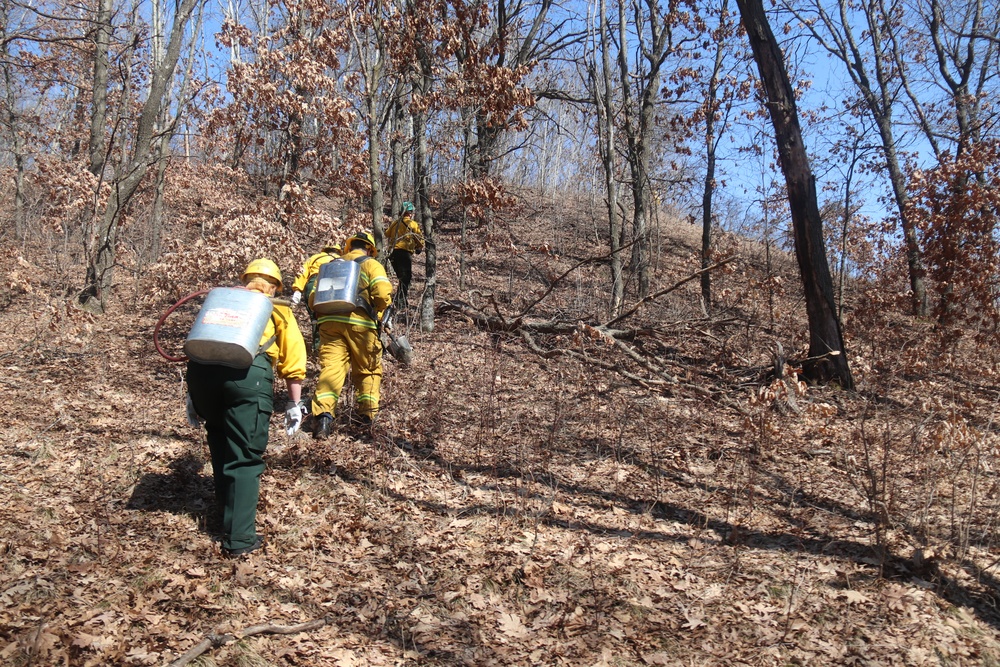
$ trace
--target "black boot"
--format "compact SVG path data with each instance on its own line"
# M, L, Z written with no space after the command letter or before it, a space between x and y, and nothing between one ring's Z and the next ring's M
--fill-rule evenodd
M314 439L325 439L329 437L331 433L331 429L333 418L332 414L324 412L317 416L317 422L314 431Z
M222 550L224 555L230 558L237 558L246 555L263 547L265 543L263 536L257 535L253 544L246 547L231 549L223 548Z

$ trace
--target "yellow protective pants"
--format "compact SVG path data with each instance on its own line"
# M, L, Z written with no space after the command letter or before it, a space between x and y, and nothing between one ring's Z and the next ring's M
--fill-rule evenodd
M312 404L313 415L328 413L333 416L348 372L352 375L358 414L374 419L378 411L382 374L381 356L382 348L376 330L368 327L337 322L324 322L319 326L320 338L319 359L320 371Z

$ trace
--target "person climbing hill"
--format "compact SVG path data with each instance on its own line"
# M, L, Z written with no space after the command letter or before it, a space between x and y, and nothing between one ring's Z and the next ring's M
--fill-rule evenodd
M330 240L324 244L319 252L309 257L304 264L302 270L295 280L292 286L293 292L290 300L293 305L298 305L305 299L312 324L312 350L314 354L319 350L319 338L315 313L309 307L309 298L314 291L320 267L324 264L341 256L342 246L334 240Z
M382 372L382 350L378 332L378 324L384 312L392 303L392 286L382 266L376 259L378 252L371 234L360 232L347 240L346 252L341 259L359 262L358 293L361 302L353 311L317 316L320 340L319 357L320 370L312 406L316 420L314 435L318 440L330 436L333 418L343 385L349 372L355 389L358 420L367 426L374 422L379 407Z
M397 305L400 312L406 311L408 303L408 294L412 278L412 255L421 253L425 243L423 233L417 221L413 219L414 205L408 201L403 203L401 216L390 225L386 232L387 242L387 247L391 248L389 259L399 283L397 298Z
M309 281L313 279L318 275L319 267L328 262L341 256L342 252L342 246L333 239L324 244L319 252L309 257L304 264L302 270L293 283L291 301L293 305L298 305L303 299L303 292L308 304L309 291Z
M274 374L285 379L289 401L285 408L285 428L288 435L295 434L302 422L301 384L306 374L306 349L297 322L287 305L274 304L262 333L258 350L249 367L239 368L189 360L186 377L188 389L186 401L188 423L197 427L204 421L212 463L216 502L222 515L222 551L228 556L235 557L245 555L262 547L265 539L256 532L255 521L261 475L265 468L263 456L268 444L270 420L273 409ZM247 289L272 297L279 291L282 283L280 270L272 260L257 259L249 263L240 278Z

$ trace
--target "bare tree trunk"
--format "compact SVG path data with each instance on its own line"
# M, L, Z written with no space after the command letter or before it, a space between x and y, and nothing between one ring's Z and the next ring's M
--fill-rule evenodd
M761 0L737 0L741 15L766 93L782 170L785 176L792 219L796 254L804 289L810 332L809 358L803 365L804 374L809 379L820 382L837 381L845 389L852 389L854 384L849 367L839 321L836 315L831 278L825 249L814 179L802 139L793 90L785 66L782 52L770 27Z
M850 227L850 221L852 216L851 209L852 186L854 171L860 158L858 152L860 137L855 135L851 151L851 157L848 167L848 172L845 178L844 189L844 206L842 228L840 265L839 270L837 296L837 317L842 319L847 251L848 245L847 241Z
M624 301L623 261L621 255L622 221L619 214L618 186L615 174L615 135L613 101L614 92L611 77L611 67L610 46L608 37L610 29L607 19L607 0L600 0L599 9L600 24L599 28L601 59L601 74L598 78L595 62L590 68L591 84L595 94L599 140L598 144L604 177L611 252L609 264L611 284L610 315L614 317L620 314Z
M713 219L713 199L716 182L716 112L718 107L719 79L723 64L724 48L723 43L715 43L716 53L705 105L705 125L706 171L703 189L702 208L702 230L701 269L707 268L711 262L712 227ZM712 310L711 271L702 271L700 284L703 306L706 315ZM723 1L723 20L729 3Z
M381 143L379 135L379 122L377 106L377 98L374 91L368 97L367 109L369 128L369 155L368 164L371 189L372 227L377 243L381 248L385 246L384 219L384 194L380 162L381 148Z
M113 0L97 0L98 4L94 24L94 39L95 47L92 89L93 102L92 106L89 145L90 172L99 178L103 172L106 156L105 138L107 118L108 60L112 28L111 24Z
M427 110L422 106L413 115L415 147L414 160L414 175L416 194L416 208L419 215L425 242L425 287L421 301L420 314L420 331L431 332L434 328L434 311L436 287L436 245L433 214L430 204L430 181L428 171ZM423 99L430 93L433 75L430 58L425 49L418 48L420 70L415 92Z
M496 151L496 146L499 135L499 130L487 122L487 118L483 112L476 112L476 130L477 141L469 146L473 156L471 174L472 178L482 178L489 176Z
M909 197L906 187L906 179L899 161L889 118L881 118L876 120L882 137L883 148L890 180L902 227L912 296L911 301L914 315L922 317L928 315L928 297L926 291L925 270L915 224L909 211Z
M996 79L997 47L1000 43L1000 19L993 4L984 8L983 0L978 0L960 5L954 14L948 14L955 6L936 0L930 0L924 20L932 38L938 72L948 92L953 109L957 133L954 150L956 159L964 156L971 146L982 139L982 106L984 100L993 99L986 85ZM943 274L938 319L941 324L948 324L960 306L955 297L954 268L953 262ZM957 173L952 186L953 191L960 193L966 189L972 173ZM955 240L955 247L961 247L969 242L966 238Z
M398 218L401 212L401 206L404 200L409 199L404 194L407 169L406 151L407 145L411 143L413 131L412 124L412 117L407 111L403 102L402 91L399 87L393 101L391 152L392 159L391 190L391 202L390 215L392 219Z
M169 139L172 135L172 131L162 136L158 143L156 154L157 169L151 218L152 238L149 250L151 258L158 258L160 249L164 203L165 178L171 152ZM178 89L178 104L177 115L171 118L167 107L162 110L156 133L162 135L167 127L176 127L180 119L188 89L192 76L194 61L193 57L188 60L183 79ZM152 56L154 67L159 65L163 59L163 32L165 28L159 7L161 0L153 0L155 22ZM203 4L199 9L194 30L195 35L201 34L204 16ZM189 158L188 136L185 132L185 157Z
M485 61L515 71L534 63L542 63L556 59L569 43L575 40L575 36L567 31L548 30L549 12L555 4L552 0L497 0L492 3L493 13L491 25L492 31L485 40L490 49L481 49L480 53L493 52ZM470 144L470 170L472 178L484 178L496 172L495 164L498 158L498 147L504 134L509 128L509 118L499 117L487 105L479 104L475 106L475 141ZM545 142L542 149L547 149L552 145ZM543 186L548 179L542 179Z
M113 183L109 198L99 224L96 247L88 256L86 283L78 298L80 305L86 310L97 313L103 313L113 284L113 271L115 263L119 218L147 172L151 159L150 153L156 120L160 116L181 50L186 26L196 5L201 0L183 0L177 7L163 62L153 68L149 95L143 107L138 121L132 156Z
M473 135L472 124L475 120L475 114L471 113L467 106L463 106L460 111L463 131L463 152L461 162L461 170L460 179L463 183L468 182L474 168L474 161L472 157L472 139ZM459 289L464 290L465 286L468 211L468 205L463 202L460 225L459 256Z
M8 5L5 1L0 6L0 60L3 64L3 75L6 91L4 100L3 121L9 133L14 162L14 207L15 237L23 240L26 235L26 207L24 191L24 141L20 132L14 83L10 65L8 43L6 31L8 23Z
M649 29L648 44L643 33L639 33L639 50L648 69L643 72L636 62L637 72L632 73L627 37L627 22L624 2L619 2L619 42L618 63L622 82L624 123L623 128L627 142L628 163L630 168L633 205L633 238L632 255L633 269L638 277L639 298L645 297L650 291L650 241L649 237L650 197L649 171L654 112L659 92L660 70L668 51L669 26L661 23L659 0L644 0L647 11L646 19ZM638 101L632 96L631 83L634 79L639 81Z
M290 112L282 143L285 154L280 181L278 186L279 218L282 225L288 226L298 198L294 190L297 184L302 150L302 129L303 119L301 114L296 112ZM308 94L303 88L296 86L295 93L300 99Z
M906 88L908 75L899 53L900 45L898 32L904 29L895 17L899 10L896 6L886 7L884 0L877 0L861 5L867 27L860 42L856 37L851 12L856 7L847 0L837 0L838 17L828 14L822 2L818 0L812 9L820 20L810 20L795 6L787 5L810 31L814 39L829 53L842 62L878 129L887 171L903 233L910 282L913 313L918 316L927 316L928 308L923 261L915 226L908 209L908 197L904 172L899 159L894 131L894 107L901 80ZM868 42L870 53L863 53L862 48Z
M159 141L156 152L156 162L157 166L155 180L153 201L150 219L150 256L158 256L164 204L163 200L167 162L167 156L169 152L169 142ZM164 19L162 13L161 0L152 0L151 7L151 51L150 56L154 67L163 60ZM167 114L165 109L157 122L157 126L161 128L167 124Z
M292 217L301 198L298 188L300 172L300 166L303 150L303 126L306 120L304 114L299 110L289 111L288 123L284 130L280 148L286 152L278 187L279 221L286 227L290 224ZM307 23L307 10L301 6L295 7L293 39L306 43L310 41L313 31ZM293 83L294 98L302 101L304 107L312 101L312 92L308 86L301 83Z
M364 32L360 32L354 8L348 4L351 32L360 61L359 66L363 79L368 145L368 160L369 182L371 190L370 200L372 217L372 228L377 247L383 250L385 246L384 217L384 194L380 161L382 148L380 139L381 117L378 92L386 66L386 49L381 16L374 12L369 18L371 22Z

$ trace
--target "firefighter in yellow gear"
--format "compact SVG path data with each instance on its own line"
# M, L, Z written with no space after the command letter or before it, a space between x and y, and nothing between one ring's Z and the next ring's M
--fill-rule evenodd
M358 291L362 304L352 312L317 316L320 337L319 360L320 370L312 406L316 421L314 435L318 440L329 436L335 411L346 376L350 372L355 391L358 420L364 424L371 424L378 413L382 375L382 346L379 338L378 323L384 312L391 304L392 287L383 267L375 258L378 253L372 234L361 232L347 240L344 260L354 261L367 254L368 259L360 263Z
M291 299L293 305L298 305L302 300L304 291L308 303L309 292L306 288L309 281L318 275L319 269L322 265L341 256L342 248L340 244L331 240L322 246L321 251L309 257L304 264L301 272L292 285L293 292Z
M397 309L405 310L408 303L408 294L412 277L412 255L421 253L426 243L420 226L412 217L415 208L411 202L404 202L402 206L402 212L400 217L391 223L386 232L388 241L387 245L390 249L389 259L399 283Z
M315 292L319 271L321 266L341 256L342 252L342 246L334 240L330 240L322 247L321 251L309 257L304 264L301 272L292 285L293 292L290 300L293 305L298 305L303 299L304 294L312 326L312 350L314 354L318 351L319 345L318 323L316 317L311 308L312 302L312 296Z

